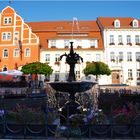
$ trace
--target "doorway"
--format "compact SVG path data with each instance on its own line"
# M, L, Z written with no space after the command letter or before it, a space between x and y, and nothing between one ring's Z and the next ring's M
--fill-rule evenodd
M112 84L120 84L120 72L118 71L113 71L112 74Z

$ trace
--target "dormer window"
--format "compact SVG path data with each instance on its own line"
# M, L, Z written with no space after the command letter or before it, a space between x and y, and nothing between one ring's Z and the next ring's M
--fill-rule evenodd
M56 48L56 40L50 40L50 44L51 48Z
M133 27L136 28L138 27L138 22L135 18L133 21Z
M119 20L115 20L114 24L115 28L119 28L120 26L120 21Z

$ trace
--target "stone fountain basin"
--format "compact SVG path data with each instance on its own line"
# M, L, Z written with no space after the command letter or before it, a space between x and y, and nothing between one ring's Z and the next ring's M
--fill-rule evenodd
M92 88L96 83L96 82L81 81L73 81L71 82L50 82L48 83L52 86L51 87L57 91L64 92L74 93L79 92L83 92L88 90Z

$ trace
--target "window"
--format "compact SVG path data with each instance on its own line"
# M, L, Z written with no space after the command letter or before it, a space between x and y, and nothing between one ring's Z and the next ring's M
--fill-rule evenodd
M138 27L138 22L135 18L133 21L133 27L136 28Z
M140 63L140 52L136 52L136 61L139 61Z
M118 28L120 27L120 21L119 20L115 20L114 25L117 29Z
M119 62L123 61L123 52L119 52Z
M96 61L101 61L101 54L96 54Z
M77 43L77 48L82 48L82 40L79 40L78 38Z
M140 80L140 69L137 69L137 80Z
M132 53L131 52L127 52L127 61L132 61Z
M11 33L7 33L7 40L11 40Z
M76 79L79 80L80 78L80 71L76 71Z
M135 35L135 43L136 45L140 45L140 40L139 35Z
M10 17L5 17L4 20L4 24L11 24L12 22L12 18Z
M92 47L96 47L96 40L92 39L91 41L90 39L90 46Z
M56 47L56 40L50 40L50 43L51 47Z
M50 62L50 54L45 54L45 60L46 62Z
M6 33L2 33L2 40L7 40L7 36Z
M123 40L122 35L119 35L118 38L118 45L123 45Z
M114 42L114 35L110 35L110 45L115 45Z
M115 61L115 54L116 53L112 52L110 54L110 61L116 62Z
M55 62L61 61L60 60L60 54L55 54Z
M3 57L6 58L8 57L8 50L6 49L4 50L3 51Z
M19 57L19 49L15 49L14 52L14 57Z
M128 69L128 78L129 80L133 80L132 71L132 69Z
M68 48L69 44L69 40L64 40L64 47L67 48Z
M16 31L14 34L14 41L16 46L19 47L19 32Z
M131 36L129 35L127 35L127 45L132 45L131 42Z
M15 40L18 40L19 38L19 32L17 30L14 34L15 38Z
M91 54L86 54L85 60L86 62L90 62L91 60Z
M25 50L25 57L30 57L30 50L31 49L27 48Z
M59 81L59 74L60 72L59 71L55 71L55 81Z
M2 40L11 40L11 33L9 32L3 32L2 35Z
M45 81L50 81L50 75L45 75Z
M8 70L6 66L6 64L3 68L3 71L7 71Z

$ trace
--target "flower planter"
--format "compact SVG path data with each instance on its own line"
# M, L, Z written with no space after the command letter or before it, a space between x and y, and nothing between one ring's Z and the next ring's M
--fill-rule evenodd
M55 65L60 65L60 63L61 62L57 61L56 60Z
M57 47L55 46L51 46L52 49L55 49Z
M118 43L118 45L123 45L123 43Z
M128 43L126 44L132 46L132 43Z
M68 49L69 47L70 46L65 46L65 49Z
M140 43L137 43L135 44L140 46Z
M115 45L115 43L111 43L108 45Z

